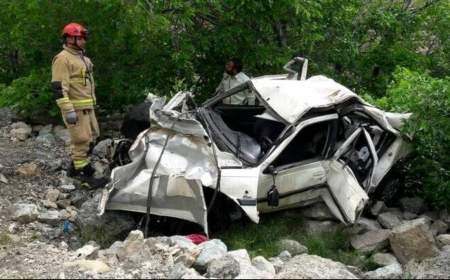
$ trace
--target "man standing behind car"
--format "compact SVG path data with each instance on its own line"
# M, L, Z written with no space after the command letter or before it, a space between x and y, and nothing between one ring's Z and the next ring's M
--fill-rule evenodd
M243 65L240 59L236 58L231 58L225 65L225 72L222 80L216 90L216 94L220 94L245 82L251 79L242 71L243 69ZM243 94L236 94L226 98L223 101L224 104L228 104L241 105L245 104L248 102L246 94L242 93Z
M63 50L54 57L52 65L52 78L51 85L55 100L61 111L64 122L69 132L71 140L71 149L72 165L67 175L75 177L92 186L97 186L105 181L94 179L94 169L91 165L89 155L91 148L99 135L99 129L94 110L94 106L96 105L95 86L93 75L93 65L90 59L85 56L85 47L88 34L88 30L78 23L70 23L64 27L62 34L64 42Z

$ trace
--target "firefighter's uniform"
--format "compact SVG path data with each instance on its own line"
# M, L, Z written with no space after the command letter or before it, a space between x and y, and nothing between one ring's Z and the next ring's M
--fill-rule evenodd
M90 59L84 56L84 52L64 45L64 49L54 57L52 65L52 89L57 103L61 111L66 126L70 134L71 140L71 150L73 163L75 170L80 170L89 164L89 156L90 144L94 143L99 134L99 129L94 110L94 106L96 105L95 86L93 75L93 65ZM78 119L77 124L68 124L64 117L70 112L76 112Z

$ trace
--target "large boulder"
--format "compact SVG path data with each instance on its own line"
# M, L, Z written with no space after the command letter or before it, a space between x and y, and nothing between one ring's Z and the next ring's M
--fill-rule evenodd
M370 209L370 214L374 215L372 216L377 216L383 212L386 208L386 206L384 202L382 201L376 201L372 206Z
M441 234L443 235L439 235L438 234L437 239L443 246L450 245L450 234Z
M38 219L39 214L39 210L37 206L33 204L25 203L17 203L13 205L12 205L9 211L10 211L10 215L12 220L17 221L23 223L29 223L34 221Z
M380 268L376 269L375 271L371 271L364 274L365 278L372 279L398 279L402 278L403 273L403 269L399 263L394 263L387 266Z
M393 212L384 212L386 213L381 213L378 217L378 222L384 227L382 228L391 229L400 224L401 224L402 221L400 216L399 213Z
M412 261L408 263L405 267L404 272L404 277L410 279L448 279L450 276L450 251L441 251L440 254L435 257L426 259L420 262L416 261Z
M131 214L124 212L106 211L101 217L97 216L97 209L98 203L100 199L101 192L97 192L93 198L89 199L82 204L77 215L75 223L79 226L82 231L85 228L91 229L94 228L101 229L112 237L117 237L135 228L136 222Z
M370 231L360 235L353 236L350 241L353 248L359 251L364 252L369 252L378 251L383 249L388 246L389 242L389 236L391 232L390 230L373 230L375 231Z
M369 231L373 231L382 229L380 224L375 220L372 220L364 217L360 217L353 226L347 229L347 231L353 234L361 234L365 233Z
M11 125L12 130L10 132L11 137L17 139L21 141L23 141L30 137L32 132L32 128L23 122L18 122Z
M275 275L269 272L261 270L253 266L250 257L246 249L239 250L231 251L227 254L232 257L239 263L240 273L235 279L273 279Z
M277 246L280 252L283 251L289 251L292 256L303 254L308 252L308 248L297 241L289 239L283 239L277 242Z
M207 265L213 260L222 258L227 252L227 246L221 241L217 239L213 239L205 242L199 245L198 248L200 250L200 254L198 256L194 265L198 270L203 271L207 269Z
M211 278L212 277L222 279L232 279L239 275L240 271L240 266L238 262L233 257L229 255L226 255L222 257L221 258L212 260L208 265L207 270L207 277Z
M358 279L358 277L348 270L348 269L344 264L327 259L317 256L304 254L296 256L290 260L276 276L277 279Z
M431 224L430 229L434 236L441 235L439 234L444 234L446 233L448 229L448 225L444 222L441 220L436 220Z
M382 266L387 266L393 264L398 263L398 261L394 255L387 253L377 253L372 256L372 261L376 264Z
M263 257L262 256L258 256L252 259L252 265L258 269L259 270L273 274L276 274L276 270L273 264Z
M433 235L430 230L426 220L420 217L419 219L408 221L394 228L389 239L392 249L395 255L402 264L406 264L413 259L420 261L424 259L436 256L439 252L436 245Z

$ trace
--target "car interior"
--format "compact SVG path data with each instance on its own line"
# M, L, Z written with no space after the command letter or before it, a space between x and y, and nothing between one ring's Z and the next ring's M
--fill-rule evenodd
M241 104L226 104L219 102L205 110L200 110L200 114L208 124L214 136L219 149L233 152L239 158L249 165L255 165L268 152L287 125L278 121L271 117L267 109L257 101L258 100L253 92L255 102Z

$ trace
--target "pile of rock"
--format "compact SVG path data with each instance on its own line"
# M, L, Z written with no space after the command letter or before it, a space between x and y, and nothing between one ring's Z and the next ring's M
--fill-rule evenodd
M39 142L43 145L50 147L55 144L56 140L58 139L62 141L67 145L70 144L70 137L67 130L63 127L59 125L52 127L54 126L50 124L45 126L41 125L30 126L24 122L16 122L11 125L10 136L13 141L24 141L31 137L35 136L35 140Z
M437 258L442 258L442 254L447 254L449 239L450 235L446 234L450 225L450 221L446 213L437 214L432 212L427 212L425 204L423 200L419 198L408 198L399 199L400 208L389 208L382 202L375 202L370 210L373 219L363 218L353 228L355 234L350 241L353 248L361 252L372 254L372 260L382 267L374 271L366 273L366 277L387 279L398 278L407 275L414 277L424 274L419 271L411 268L420 266L421 262L429 262L430 259ZM450 267L450 259L446 264ZM415 262L418 265L410 265ZM430 277L431 273L426 275ZM437 272L437 276L441 272Z
M197 246L184 236L158 237L144 239L142 232L133 230L125 241L117 241L108 249L100 250L99 246L92 242L84 246L74 253L75 259L65 264L66 267L74 268L94 274L102 273L102 277L116 276L120 273L142 278L200 279L210 278L237 279L260 279L313 278L345 278L354 279L358 278L348 267L343 264L316 256L303 253L292 257L289 252L283 251L278 257L267 259L261 256L251 259L246 249L228 251L227 247L222 241L215 239L204 242Z

